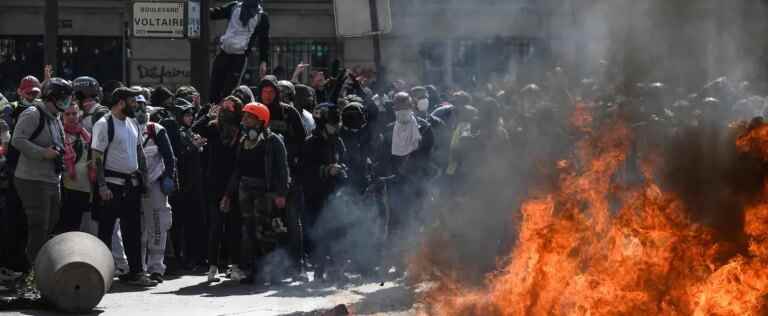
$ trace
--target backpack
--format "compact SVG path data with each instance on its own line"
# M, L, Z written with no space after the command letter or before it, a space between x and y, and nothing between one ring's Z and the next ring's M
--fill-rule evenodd
M110 116L107 116L108 136L108 141L103 154L103 159L105 165L107 161L108 152L115 135L115 131L114 120L111 114ZM137 134L140 138L141 136L141 132L142 131L138 130L138 126L135 126L137 130ZM141 141L137 141L139 147L143 146ZM133 126L133 124L129 123L128 124Z
M97 104L95 110L91 113L86 113L81 117L81 121L85 119L90 117L91 121L90 127L91 126L96 125L94 124L108 113L111 111L105 106L99 104L98 106Z
M143 143L143 145L145 148L149 140L155 140L157 133L154 124L147 124L146 129L147 127L147 131L148 137Z
M6 167L9 171L13 171L16 167L19 159L21 155L20 151L11 144L9 144L7 149L6 156ZM39 113L39 118L38 123L32 134L30 136L28 140L33 141L38 138L42 131L45 126L45 118L41 108L39 106L35 105ZM18 119L19 114L14 119L14 120ZM29 109L29 107L24 110L25 111Z

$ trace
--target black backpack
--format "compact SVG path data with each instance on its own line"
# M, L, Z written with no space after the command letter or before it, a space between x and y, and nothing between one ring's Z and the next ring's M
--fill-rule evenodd
M11 175L15 169L18 163L21 154L19 150L15 148L12 144L9 144L6 154L6 164L5 166ZM38 105L34 106L38 110L39 114L39 120L37 125L32 134L30 135L29 140L34 141L40 135L42 131L45 126L45 118L41 108ZM17 113L19 114L13 119L16 120L21 113ZM28 110L31 107L27 107L24 111Z
M110 109L102 105L97 105L95 110L91 113L86 113L82 116L81 120L88 118L92 119L91 120L91 126L95 125L96 122L108 113L110 113Z

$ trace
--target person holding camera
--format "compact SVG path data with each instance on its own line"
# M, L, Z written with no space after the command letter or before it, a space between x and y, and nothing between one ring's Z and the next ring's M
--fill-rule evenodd
M60 78L51 78L43 83L41 91L42 102L29 107L20 115L14 130L11 143L20 153L19 161L14 174L14 182L27 216L28 234L27 257L33 263L42 245L47 241L59 219L61 199L60 181L64 165L63 161L64 135L63 127L58 117L60 113L66 111L71 105L73 88L70 82Z

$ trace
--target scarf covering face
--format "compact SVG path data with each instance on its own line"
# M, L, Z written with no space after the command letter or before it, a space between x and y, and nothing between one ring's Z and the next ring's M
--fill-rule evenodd
M247 26L250 19L256 15L262 13L261 0L244 0L242 6L242 8L240 12L239 19L243 26Z
M68 124L64 124L64 129L67 135L75 136L75 141L70 141L69 137L65 137L64 144L64 154L63 159L68 175L72 179L77 179L75 165L78 160L78 151L82 154L83 149L81 144L89 144L91 140L91 136L79 123L73 124ZM77 136L79 135L81 141L79 151L75 148L77 141Z
M392 146L391 151L392 155L403 157L408 155L417 149L421 140L418 123L412 112L410 114L410 119L406 122L403 120L397 120L395 124L392 139Z

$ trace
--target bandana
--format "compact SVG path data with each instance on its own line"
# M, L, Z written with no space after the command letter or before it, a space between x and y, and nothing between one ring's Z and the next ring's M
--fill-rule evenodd
M417 149L422 137L419 131L418 123L413 113L410 113L410 119L406 122L402 122L405 120L399 120L395 123L393 132L391 154L402 157L408 155Z
M77 179L75 165L78 159L76 150L75 149L75 142L71 142L68 137L65 137L64 142L64 154L63 159L68 175L71 179ZM79 124L66 124L65 122L64 127L66 134L75 136L79 135L83 144L89 144L91 140L91 135Z

